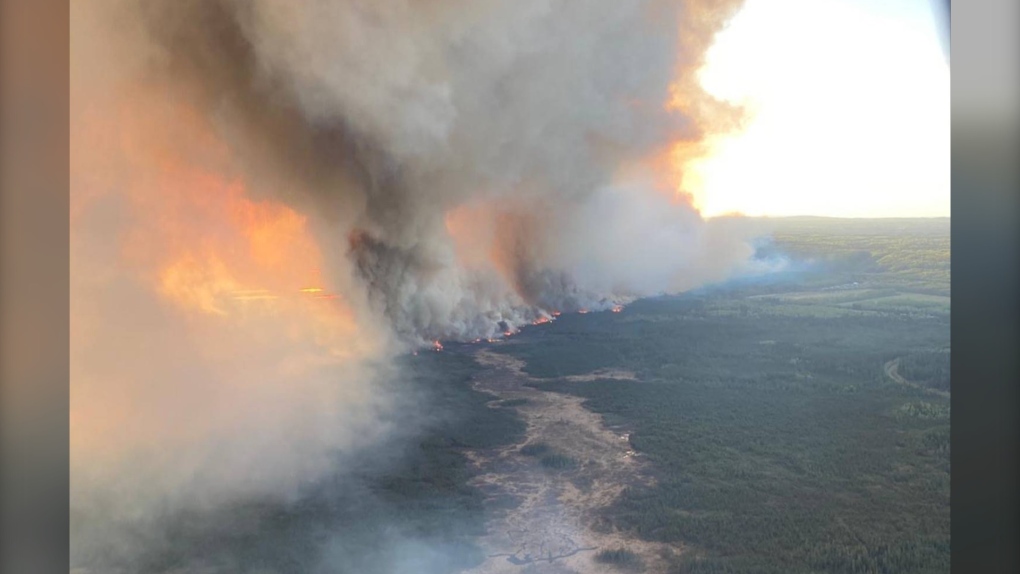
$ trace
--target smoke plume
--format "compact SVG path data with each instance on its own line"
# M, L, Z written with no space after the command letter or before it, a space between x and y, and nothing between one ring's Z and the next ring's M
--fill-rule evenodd
M604 309L640 296L679 291L724 277L753 251L738 233L704 222L678 185L684 158L696 153L705 134L732 126L740 115L703 94L694 75L714 34L738 8L735 1L554 2L547 0L310 0L181 0L148 2L98 1L72 4L72 409L72 503L84 524L74 535L79 562L97 561L114 537L115 525L154 521L168 511L209 509L254 497L295 497L309 481L345 471L344 460L414 427L389 384L398 376L391 358L433 340L490 338L556 312Z

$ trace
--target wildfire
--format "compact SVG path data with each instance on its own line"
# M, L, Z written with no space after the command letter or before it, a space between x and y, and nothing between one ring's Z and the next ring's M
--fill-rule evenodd
M561 312L559 311L554 311L551 313L553 317L559 317L561 314Z
M232 299L236 301L250 301L273 300L277 299L278 296L265 289L249 289L245 290L236 290L232 292Z
M242 302L257 301L276 301L282 296L267 289L238 289L230 292L230 298L234 301ZM323 292L322 288L306 288L299 291L312 297L312 299L327 300L334 300L339 299L337 295ZM179 267L172 266L163 272L164 287L170 291L173 291L174 274L180 272ZM212 303L208 302L199 306L217 314L226 315L225 311L219 310Z
M612 308L612 312L615 313L619 313L623 310L623 306L621 305L616 305Z
M141 95L105 109L76 129L72 144L77 182L70 187L73 210L70 229L72 251L70 409L72 463L93 467L118 462L123 453L157 445L191 450L184 459L209 452L199 445L203 437L229 444L250 423L282 424L288 417L345 390L319 376L321 369L333 369L339 378L360 367L361 359L378 356L385 343L370 323L360 324L348 296L332 284L318 239L307 217L255 187L262 183L248 179L202 116L177 103ZM180 416L189 416L189 424L180 426ZM116 205L116 217L103 215Z
M589 313L589 310L587 309L581 308L583 309L579 309L578 312L580 314L585 314Z
M433 340L433 349L437 352L442 351L444 348L440 341L439 340L435 340L434 342Z
M541 316L538 318L531 322L534 325L539 325L551 322L550 318L545 316Z
M253 197L248 182L237 174L230 151L219 139L205 118L186 107L174 105L157 113L137 100L123 104L115 121L95 124L95 130L114 130L123 173L140 174L129 186L114 187L127 201L132 226L124 233L123 261L138 271L164 300L192 316L205 315L235 322L271 313L278 318L282 335L307 341L333 356L354 353L350 343L357 327L346 299L328 291L320 247L304 215L277 201ZM165 143L173 138L149 135L169 132L191 142L188 154ZM94 203L82 200L76 205L80 218ZM192 154L206 158L197 163Z
M300 288L300 292L306 294L311 295L313 299L329 300L333 300L338 299L338 296L335 294L325 292L324 289L317 287Z

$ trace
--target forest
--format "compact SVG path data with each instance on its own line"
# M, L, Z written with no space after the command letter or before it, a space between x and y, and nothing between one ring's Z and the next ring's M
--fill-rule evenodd
M502 344L446 345L446 351L403 356L392 395L408 401L417 419L393 422L405 431L377 450L343 462L348 472L315 484L294 501L266 500L206 516L175 516L159 550L127 571L359 572L368 574L410 571L435 574L459 572L479 566L487 557L477 543L492 512L517 500L489 500L469 483L475 473L466 454L472 449L513 449L553 473L570 473L580 462L544 443L524 443L524 424L515 413L528 399L499 400L471 388L472 378L486 374L472 354L481 347L523 359L537 389L577 396L627 439L655 476L654 485L633 484L599 513L597 526L684 549L670 566L674 573L924 573L949 571L950 377L948 220L845 221L812 218L773 221L755 256L786 265L766 275L738 277L688 293L635 301L618 313L564 314L552 323L529 327ZM594 562L623 571L642 571L642 561L622 545L597 549ZM573 383L561 378L608 368L633 372L637 380L603 379Z
M535 385L543 389L580 396L611 425L630 433L631 446L655 468L656 486L633 486L600 517L606 527L617 526L648 540L682 544L689 548L674 565L674 572L837 572L856 573L947 572L949 568L949 364L948 235L879 222L876 229L856 222L848 229L819 228L814 220L804 227L786 222L763 247L803 263L792 272L741 280L681 295L634 302L621 312L562 317L555 323L525 332L516 343L498 348L526 361L529 374L548 380ZM571 383L557 378L606 368L634 371L639 381L603 380ZM894 360L904 385L885 371Z

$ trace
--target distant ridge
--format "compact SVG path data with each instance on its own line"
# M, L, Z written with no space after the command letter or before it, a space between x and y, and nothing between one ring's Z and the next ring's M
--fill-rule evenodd
M828 221L832 220L841 221L896 221L941 220L950 220L950 216L935 216L927 217L923 216L911 217L844 217L828 216L806 215L794 215L790 216L760 216L748 217L752 219L779 220L802 220L807 221L824 220Z
M806 216L758 217L728 216L712 219L723 225L747 226L759 233L774 233L800 235L806 234L883 235L914 235L945 236L950 234L951 226L951 217L901 217L879 218L846 218L808 215Z

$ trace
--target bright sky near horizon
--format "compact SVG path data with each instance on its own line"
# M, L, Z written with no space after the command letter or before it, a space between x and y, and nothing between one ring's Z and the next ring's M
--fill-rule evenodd
M691 165L685 183L706 217L735 212L756 216L815 215L850 217L948 216L950 212L950 114L949 69L929 0L747 0L744 8L717 38L700 79L712 95L743 105L751 114L743 132L715 140L710 156Z

